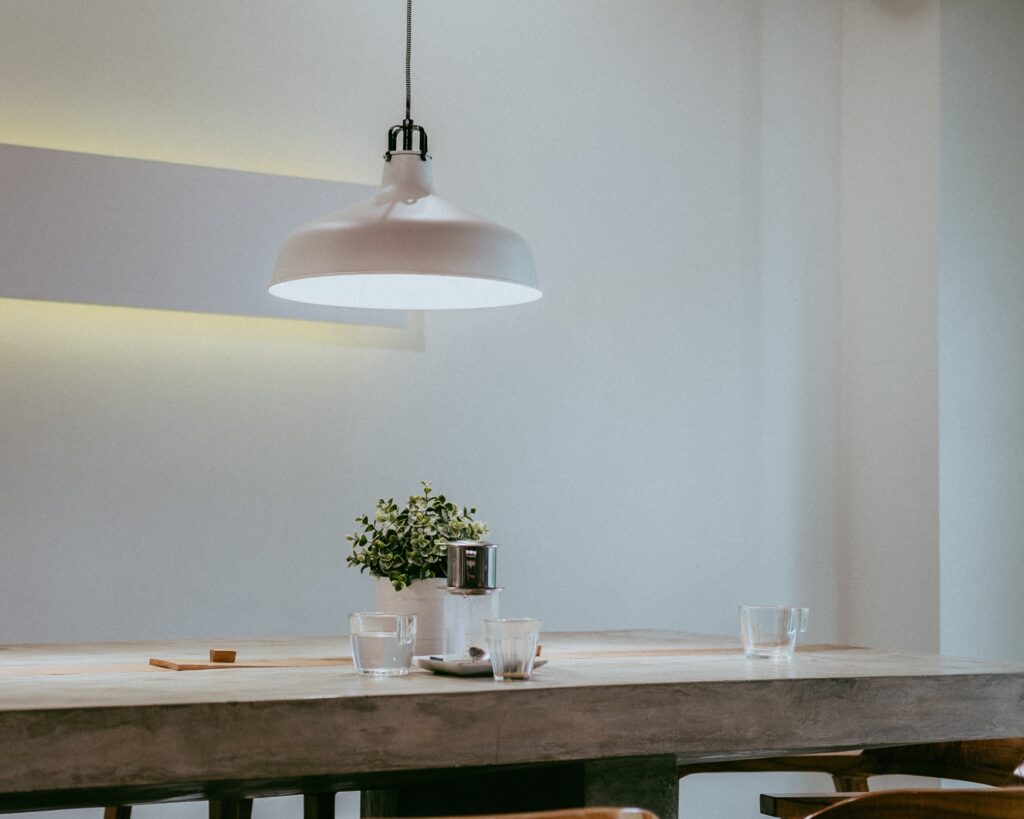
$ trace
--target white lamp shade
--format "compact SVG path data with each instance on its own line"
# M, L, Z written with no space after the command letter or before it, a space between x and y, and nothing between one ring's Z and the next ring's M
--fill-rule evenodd
M541 297L530 248L518 234L460 209L434 194L429 160L418 152L398 151L385 164L381 188L376 196L296 230L281 247L269 291L273 295L296 301L337 306L406 310L474 308L519 304Z

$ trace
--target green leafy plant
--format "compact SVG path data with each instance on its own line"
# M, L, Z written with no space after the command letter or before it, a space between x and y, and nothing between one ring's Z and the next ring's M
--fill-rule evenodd
M431 484L422 481L423 493L409 497L407 508L399 509L393 498L378 500L373 520L366 514L354 519L361 529L345 537L352 545L352 553L347 556L347 564L369 572L373 576L390 580L396 590L401 590L415 580L446 577L447 565L446 544L453 541L478 539L490 531L483 522L473 520L476 508L459 507L441 495L432 495Z

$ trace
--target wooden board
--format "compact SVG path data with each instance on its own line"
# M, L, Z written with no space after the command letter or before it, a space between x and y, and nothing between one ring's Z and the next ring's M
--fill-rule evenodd
M150 665L170 670L179 671L249 668L276 668L299 667L342 666L352 665L352 659L347 657L339 658L289 658L285 659L238 661L228 663L224 662L213 662L201 660L181 659L176 660L157 658L153 658L149 660Z

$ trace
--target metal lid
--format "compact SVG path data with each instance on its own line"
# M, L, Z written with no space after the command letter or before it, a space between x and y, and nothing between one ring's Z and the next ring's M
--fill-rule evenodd
M481 541L464 540L447 543L447 587L449 591L466 594L490 592L496 589L496 556L497 544Z

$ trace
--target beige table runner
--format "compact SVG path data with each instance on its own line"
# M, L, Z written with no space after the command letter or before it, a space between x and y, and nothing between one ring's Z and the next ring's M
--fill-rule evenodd
M559 651L543 652L544 657L562 659L584 659L619 658L693 656L711 655L736 656L742 655L742 648L738 646L679 649L659 649L641 650ZM796 651L800 653L809 653L860 649L864 647L830 644L812 644L803 646L797 646Z
M11 677L153 672L207 670L241 668L282 668L352 666L352 660L348 657L333 658L295 658L238 660L233 663L213 663L199 659L173 659L153 658L147 663L121 663L69 665L43 665L0 668L0 678ZM562 651L543 652L544 658L573 660L658 657L741 656L742 650L739 646L677 649ZM864 647L826 644L797 646L798 653L850 650Z

